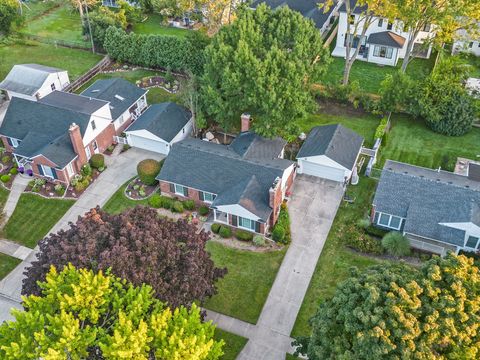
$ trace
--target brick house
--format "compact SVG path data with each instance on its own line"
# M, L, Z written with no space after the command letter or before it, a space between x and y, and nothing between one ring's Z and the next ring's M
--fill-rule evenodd
M198 203L207 205L212 209L215 222L227 224L234 227L257 233L263 234L276 223L282 202L291 188L295 175L295 164L291 161L283 159L283 152L286 142L280 138L272 139L265 139L249 131L250 116L243 114L242 119L242 132L227 146L196 139L186 139L176 143L172 147L158 176L162 193L182 199L191 199Z

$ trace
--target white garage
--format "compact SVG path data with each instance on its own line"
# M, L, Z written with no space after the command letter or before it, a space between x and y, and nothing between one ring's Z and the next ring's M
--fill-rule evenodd
M185 108L175 103L170 102L166 103L155 104L151 106L136 120L125 130L127 141L130 146L139 148L167 155L169 152L172 144L186 138L191 134L193 126L193 120L189 111Z
M315 127L310 132L297 155L298 167L297 173L301 174L305 174L340 182L345 182L350 179L353 169L356 165L361 148L363 144L363 138L353 131L338 124Z

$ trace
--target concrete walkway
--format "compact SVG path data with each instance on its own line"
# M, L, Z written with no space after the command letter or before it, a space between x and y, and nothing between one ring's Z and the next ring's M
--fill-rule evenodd
M25 247L14 242L8 241L10 240L0 239L0 253L2 253L16 258L21 260L25 260L30 254L33 250L31 248Z
M5 204L4 209L5 216L3 220L5 224L13 213L20 197L24 191L30 179L24 177L19 174L15 178L12 184L9 195Z
M158 154L133 148L115 157L106 158L107 168L104 172L82 195L51 230L50 233L55 233L62 229L68 228L68 222L76 222L77 218L97 205L103 206L108 200L118 189L123 184L132 177L136 175L136 167L139 161L148 158L160 159L162 157ZM21 263L0 282L0 294L9 299L20 301L23 273L26 267L30 266L31 262L35 260L38 249L38 245ZM4 320L0 315L0 323Z

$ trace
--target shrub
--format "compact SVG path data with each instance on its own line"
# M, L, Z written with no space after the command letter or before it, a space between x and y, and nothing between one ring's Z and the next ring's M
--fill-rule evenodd
M264 246L265 244L265 238L263 236L259 235L255 235L253 238L253 244L256 246Z
M0 179L3 183L6 183L10 181L11 180L11 176L7 174L5 174L1 176Z
M62 184L58 184L54 186L54 189L56 193L57 194L61 196L62 195L65 193L65 189L63 185Z
M6 164L10 163L11 159L11 157L7 155L3 156L1 159L2 163Z
M130 145L126 144L124 144L122 148L122 152L124 152L130 149L131 147Z
M157 194L153 194L153 195L149 197L148 202L149 205L154 208L158 208L162 207L162 200L161 195Z
M90 164L92 168L98 169L105 166L105 162L104 155L102 154L94 154L90 159Z
M225 226L221 226L218 233L223 238L230 238L232 235L232 231L229 227Z
M410 243L408 239L401 233L396 231L391 231L384 236L381 242L382 246L386 250L388 254L395 256L404 256L409 255L411 250L410 247Z
M146 196L146 192L144 188L145 187L141 187L138 191L139 196L144 197Z
M281 208L277 222L274 228L272 233L272 237L277 236L278 240L274 240L281 243L285 244L289 244L291 242L290 219L287 208L286 203L282 203ZM275 236L274 234L277 227L281 228L282 230L277 230L277 234ZM282 231L283 229L283 237L282 235Z
M187 210L191 211L195 209L195 202L192 200L187 200L183 201L183 207Z
M110 153L113 152L114 148L115 148L114 145L109 145L106 150L110 152Z
M360 219L357 223L358 226L363 229L366 230L371 224L369 219L361 218L363 219Z
M360 231L354 225L350 228L345 230L344 232L346 235L345 239L347 246L361 252L375 254L381 254L384 252L380 241L376 238L370 236Z
M272 237L274 241L282 243L284 241L285 237L285 230L281 225L277 224L274 228L272 233Z
M236 230L235 235L238 240L245 241L252 241L253 237L253 233L243 230Z
M76 192L80 192L84 190L85 190L88 185L86 186L84 182L85 181L78 181L76 185L75 184L74 188Z
M171 209L173 205L174 201L173 199L165 196L161 196L161 207L165 209Z
M18 169L14 167L10 169L9 173L12 175L16 175L18 173Z
M161 166L159 162L153 159L147 159L139 162L137 166L137 172L140 179L145 185L155 185L157 181L155 178L158 174L160 172Z
M379 228L373 225L371 225L366 228L365 227L365 232L370 235L373 236L380 238L384 238L383 237L387 232L386 230Z
M377 127L375 132L374 139L383 138L383 137L386 132L387 125L388 123L388 119L387 117L383 117L380 122L380 123Z
M181 213L185 210L184 209L183 205L181 201L174 201L171 208L172 211L177 213Z
M199 210L199 214L202 216L204 216L208 215L209 211L209 208L206 206L200 206Z
M211 231L216 234L218 234L220 229L221 225L217 223L215 223L211 225Z
M91 168L90 164L86 163L81 168L81 172L83 176L91 176L92 172L92 168Z

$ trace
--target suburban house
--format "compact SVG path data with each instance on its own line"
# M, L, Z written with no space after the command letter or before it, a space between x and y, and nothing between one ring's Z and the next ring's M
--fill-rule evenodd
M462 29L457 31L457 38L454 42L452 48L452 54L457 54L455 53L463 52L472 54L476 56L480 56L480 37L476 38L471 38L468 34L466 30Z
M93 153L103 152L112 143L115 133L109 102L88 97L59 91L55 91L36 101L13 97L6 111L3 122L0 127L0 136L6 149L12 152L19 165L32 170L35 176L41 176L68 184L70 180L90 158Z
M360 135L340 124L334 124L332 125L318 126L313 128L308 135L297 155L298 167L298 173L310 175L335 181L345 183L349 181L356 166L364 140Z
M186 138L191 135L193 128L193 119L191 113L184 107L172 102L156 104L151 106L132 124L125 130L127 142L130 146L144 149L162 154L168 154L173 144Z
M360 15L366 10L365 6L355 6L355 2L351 0L353 12L350 18L348 18L345 3L339 8L339 25L336 44L331 56L346 58L346 47L347 39L354 35L352 52L358 47L360 47L359 53L357 59L382 65L396 66L399 59L405 58L409 37L408 29L404 29L403 23L398 20L390 21L387 19L379 17L374 19L373 23L367 29L364 38L360 42L360 36L364 22L364 17ZM431 53L432 46L425 47L424 42L429 38L433 37L432 26L429 25L419 33L414 42L413 52L414 56L424 58L429 58ZM347 25L349 21L350 25L350 34L347 33Z
M81 95L92 98L109 102L110 111L116 134L119 135L134 121L138 118L147 107L147 102L146 95L148 91L141 88L121 78L111 78L113 79L98 80L85 90Z
M176 143L172 147L157 178L160 182L161 192L182 199L190 199L209 206L213 211L215 222L257 233L264 234L276 223L282 202L290 191L295 175L295 164L291 161L282 159L285 143L281 138L265 139L249 131L250 116L243 114L242 119L242 132L228 146L202 140L189 138Z
M70 83L67 71L51 67L35 64L18 64L13 67L6 77L0 84L0 90L5 91L9 99L16 97L32 100L37 100L47 95L56 90L62 90Z
M328 2L324 0L257 0L252 3L251 8L255 8L260 4L264 3L273 9L283 6L287 6L292 10L299 12L306 18L311 19L322 34L328 30L335 20L335 14L337 14L339 6L341 5L342 1L336 1L330 6L324 9L319 6Z
M376 192L371 213L371 222L383 229L400 231L408 237L413 247L444 255L448 251L480 251L480 164L470 163L466 176L455 173L439 170L428 169L394 161L388 160L384 166Z

